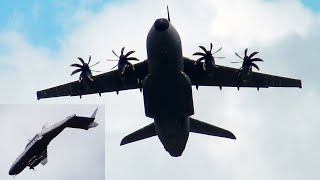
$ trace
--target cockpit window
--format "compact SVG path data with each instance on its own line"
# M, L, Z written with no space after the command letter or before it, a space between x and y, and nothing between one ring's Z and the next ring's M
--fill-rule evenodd
M27 148L31 143L32 142L36 139L37 139L39 135L37 133L29 142L26 146L25 148Z

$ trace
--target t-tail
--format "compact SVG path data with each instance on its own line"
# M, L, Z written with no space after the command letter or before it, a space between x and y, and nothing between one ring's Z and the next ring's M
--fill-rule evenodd
M93 113L91 117L85 117L77 116L75 115L70 118L67 123L67 127L74 128L84 129L87 130L94 127L98 126L98 123L94 121L97 113L98 107Z

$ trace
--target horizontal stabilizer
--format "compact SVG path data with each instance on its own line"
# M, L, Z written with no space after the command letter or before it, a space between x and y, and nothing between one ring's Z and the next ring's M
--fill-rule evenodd
M190 117L190 132L202 134L208 135L221 137L233 139L236 139L235 135L231 132L229 131L216 126L205 123Z
M99 123L93 122L87 127L89 128L93 128L99 125L97 124Z
M148 125L130 134L123 138L120 145L124 145L129 143L137 141L151 137L157 135L156 132L154 123L152 123Z

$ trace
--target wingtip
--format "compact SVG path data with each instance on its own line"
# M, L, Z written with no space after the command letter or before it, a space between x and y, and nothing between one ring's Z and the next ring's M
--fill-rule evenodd
M125 145L131 142L128 141L128 138L127 137L129 136L127 136L123 138L120 143L120 147L121 146Z
M40 91L37 91L36 95L37 93L37 100L40 100L41 99L40 95Z
M231 139L236 140L237 140L236 136L230 131L229 131L227 136L224 137Z
M236 137L233 133L231 139L236 140L238 139Z
M127 144L126 143L125 144L124 139L122 139L120 143L120 146Z
M300 79L300 84L299 88L302 88L302 81Z

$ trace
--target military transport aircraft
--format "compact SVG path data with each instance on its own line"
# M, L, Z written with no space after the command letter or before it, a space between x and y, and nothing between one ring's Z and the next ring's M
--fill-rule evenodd
M66 119L59 122L50 127L46 127L44 126L41 132L36 134L30 141L26 146L25 149L19 157L15 161L11 167L9 171L9 175L16 175L23 171L26 166L29 166L31 170L40 163L44 165L48 162L47 153L47 147L52 139L54 138L66 128L75 128L89 130L87 129L96 127L99 123L94 122L96 114L98 109L96 109L91 117L80 117L75 114L66 118Z
M147 60L133 65L127 61L138 59L134 57L128 57L135 52L130 51L124 55L124 46L119 57L113 50L112 52L118 57L118 69L92 77L89 69L80 72L82 81L76 81L36 92L38 99L65 96L80 96L97 93L101 96L101 93L110 92L118 92L123 90L138 89L143 90L145 113L146 116L154 119L154 122L139 130L127 136L121 141L121 145L137 141L157 135L166 150L173 157L181 156L185 148L188 138L190 132L235 139L234 134L229 131L223 129L200 121L190 117L194 112L192 92L192 84L198 89L199 86L217 86L221 89L223 87L234 87L238 88L243 87L261 88L276 87L302 87L300 80L253 72L252 67L259 68L253 62L262 60L258 58L253 58L258 52L248 55L246 48L244 59L237 54L243 61L242 69L238 69L217 65L215 63L215 58L224 58L212 56L222 49L221 48L212 53L212 43L209 50L202 46L199 47L205 52L198 52L194 54L201 57L196 61L192 60L183 56L180 37L178 33L170 21L169 11L167 9L168 18L160 18L155 21L148 34L146 42L147 48ZM91 77L85 77L87 73Z

